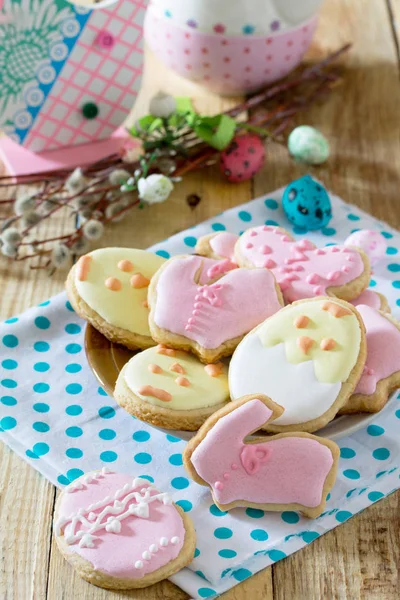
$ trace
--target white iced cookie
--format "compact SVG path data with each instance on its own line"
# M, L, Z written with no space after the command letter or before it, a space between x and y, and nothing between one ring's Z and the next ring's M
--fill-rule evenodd
M165 260L155 254L141 250L125 248L105 248L96 250L80 258L71 270L66 283L67 294L76 312L112 341L122 344L132 349L145 348L154 345L150 332L148 322L149 311L147 301L147 292L151 278Z
M186 352L159 345L136 354L124 367L117 380L114 396L117 402L131 414L154 425L171 429L196 430L216 410L222 407L229 399L227 367L222 363L204 365L194 356Z
M229 381L231 396L233 400L249 394L263 393L284 408L284 413L265 429L272 431L316 431L331 421L352 393L362 373L366 357L366 347L364 325L356 309L351 305L341 300L320 297L315 299L298 301L286 307L271 317L247 335L238 346L231 360L229 371Z

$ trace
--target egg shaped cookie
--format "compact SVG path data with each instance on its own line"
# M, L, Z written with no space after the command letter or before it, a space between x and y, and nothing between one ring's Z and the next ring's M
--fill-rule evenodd
M54 530L57 546L65 558L83 579L97 586L108 589L124 589L143 588L169 577L191 562L195 549L195 531L191 520L167 493L161 492L143 478L125 474L112 472L105 468L100 471L92 471L81 476L65 488L57 500L55 509Z
M147 348L154 345L148 322L149 311L147 301L148 286L152 277L165 260L157 255L143 250L124 248L105 248L96 250L80 258L70 271L66 283L66 290L70 301L76 312L112 342L120 343L130 349Z
M286 307L265 321L246 336L238 346L232 358L229 369L229 381L231 397L234 401L244 395L262 393L284 408L283 414L264 428L268 431L276 432L293 431L313 432L323 427L334 418L353 392L361 376L366 358L365 326L357 310L349 303L336 299L321 297L313 299L298 301Z
M222 363L204 365L194 356L186 352L160 345L148 349L135 355L123 368L118 377L114 394L115 400L129 413L144 421L160 427L190 431L197 430L208 417L225 404L229 400L228 377L228 368Z

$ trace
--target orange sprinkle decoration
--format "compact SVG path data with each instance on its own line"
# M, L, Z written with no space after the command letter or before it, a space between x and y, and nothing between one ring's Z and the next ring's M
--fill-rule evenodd
M297 339L297 344L302 351L303 353L307 355L309 350L311 349L314 344L314 340L311 338L307 336L302 336L298 338Z
M163 371L163 369L159 366L155 364L149 364L148 366L148 370L152 373L157 374L161 374Z
M105 282L105 286L112 291L120 291L122 287L122 285L121 281L117 278L113 277L108 277Z
M222 375L223 364L221 363L217 363L215 364L209 364L204 367L205 370L208 375L212 377L218 377L221 373Z
M297 317L294 322L295 327L300 329L302 328L306 328L310 320L306 315L301 315Z
M156 388L150 385L141 386L138 390L138 393L143 396L149 396L154 397L164 402L168 402L172 400L172 395L165 390L158 388Z
M144 276L140 273L136 273L138 274L133 275L130 281L131 286L136 289L141 289L149 286L150 280Z
M185 374L186 372L183 366L181 365L177 362L176 362L171 365L170 370L171 371L182 374Z
M334 349L336 345L336 344L335 340L331 338L326 338L322 340L320 344L320 348L325 351L329 351Z
M173 357L176 355L176 351L173 349L169 348L162 344L159 344L157 347L156 351L158 354L162 354L168 356Z
M144 300L142 304L145 308L149 308L148 301L146 300Z
M82 256L78 261L76 266L77 278L80 281L86 281L87 279L91 264L92 260L92 257L88 255L84 256Z
M333 302L324 302L321 309L330 312L335 318L339 318L350 315L352 314L351 310Z
M175 379L175 383L180 386L189 387L190 385L190 383L188 379L184 377L178 377Z
M118 269L119 269L124 272L130 272L134 270L134 266L132 262L126 259L125 259L118 262Z

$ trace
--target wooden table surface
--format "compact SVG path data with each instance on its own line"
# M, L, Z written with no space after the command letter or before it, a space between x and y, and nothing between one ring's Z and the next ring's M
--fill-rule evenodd
M298 119L298 123L309 123L321 129L331 141L332 154L327 164L314 171L327 186L342 197L396 227L400 221L400 121L399 42L396 17L400 20L400 0L326 0L310 55L318 59L350 40L354 44L347 63L344 83L320 106L312 108ZM398 491L317 540L306 548L238 585L223 596L224 600L359 600L394 600L399 598L400 496ZM79 579L58 552L52 534L52 518L56 495L56 488L6 447L0 445L0 600L51 599L114 600L122 598L184 600L187 595L167 581L145 590L115 593L99 589ZM109 227L102 244L145 247L231 207L283 185L303 173L289 158L283 147L270 145L265 169L251 182L233 186L223 181L216 169L187 176L167 202L145 211L133 211L125 221ZM4 319L62 290L64 274L59 272L50 279L41 271L31 271L25 263L15 264L0 256L0 318ZM219 98L167 72L153 57L149 57L143 90L134 111L135 116L145 114L149 97L160 88L172 93L191 95L200 111L212 113L231 105L232 100ZM46 234L61 232L66 224L56 220L46 226ZM187 197L195 193L202 199L194 209L189 206Z

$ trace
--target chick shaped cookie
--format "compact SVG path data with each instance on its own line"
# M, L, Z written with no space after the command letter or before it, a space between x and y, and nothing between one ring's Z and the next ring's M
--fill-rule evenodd
M223 363L204 365L193 354L160 345L136 354L123 368L117 380L114 395L115 400L128 412L140 419L159 427L189 431L195 431L214 412L220 408L229 400L228 369Z
M336 299L321 297L296 302L286 307L257 327L244 338L235 351L229 366L229 382L231 398L235 400L245 395L259 393L265 394L284 408L284 413L265 429L273 432L294 431L314 432L323 427L334 418L353 392L361 376L366 358L365 327L356 309L349 303Z
M372 413L379 412L385 405L391 393L400 386L400 323L388 314L365 305L361 305L357 307L366 328L367 355L364 370L354 392L339 412L345 414L360 412L368 412Z
M189 350L196 354L202 362L212 363L225 356L230 356L242 337L256 325L279 310L283 303L279 287L272 273L266 269L238 269L229 260L219 261L192 255L173 258L167 261L154 276L150 285L148 298L150 309L149 323L152 336L158 342L177 349Z
M126 474L116 473L104 469L84 474L65 488L57 500L55 509L54 528L56 542L61 553L83 579L97 586L108 589L129 589L147 587L172 575L191 562L195 549L195 531L190 518L174 503L169 495L158 490L145 479Z
M66 291L72 306L78 314L111 341L121 344L133 350L153 346L148 320L149 311L147 301L148 286L153 275L166 260L150 252L136 249L122 248L105 248L96 250L80 258L70 271L66 283Z
M250 440L246 438L284 413L283 408L262 394L243 397L221 409L211 416L187 445L183 454L184 465L191 478L198 483L210 487L215 504L223 511L239 507L248 507L271 511L298 510L308 517L316 518L324 509L327 495L335 481L340 450L334 442L303 432L284 433Z

